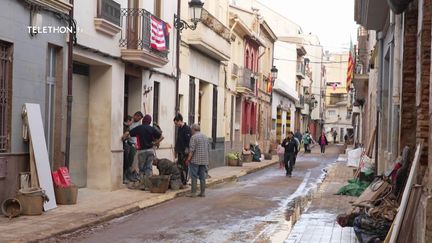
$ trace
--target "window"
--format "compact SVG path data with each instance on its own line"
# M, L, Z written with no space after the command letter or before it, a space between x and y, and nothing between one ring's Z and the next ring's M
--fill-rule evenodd
M331 117L336 116L336 110L328 110L328 116Z
M217 87L215 84L213 87L213 102L212 121L212 138L213 142L212 145L212 149L215 149L216 147L217 129L217 114L218 96L218 92Z
M154 15L158 17L158 18L162 18L162 0L154 0Z
M253 73L254 71L254 56L252 52L251 57L250 71L251 69Z
M249 69L250 69L249 66L249 50L246 50L245 65L246 68Z
M57 57L57 52L56 47L52 46L48 46L48 50L46 84L46 90L45 113L45 131L47 147L49 156L51 161L53 161L53 150L54 144L53 142L54 138L53 134L54 130L55 96L56 77Z
M195 78L191 76L189 78L189 116L189 124L191 124L195 123L195 97L196 99L195 92Z
M0 152L5 152L9 151L10 147L10 136L11 112L11 99L12 81L11 77L12 71L12 44L6 42L0 41Z
M155 81L153 91L154 91L153 98L153 123L159 124L159 105L160 87L160 83Z
M120 4L112 0L99 0L98 3L98 17L106 20L118 26L120 26L120 8L121 8Z

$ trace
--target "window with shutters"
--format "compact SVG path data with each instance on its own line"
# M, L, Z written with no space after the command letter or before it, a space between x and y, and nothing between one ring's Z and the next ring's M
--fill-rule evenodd
M190 125L194 123L195 123L195 78L191 76L189 78L189 120L188 118L189 122Z
M213 141L212 145L212 149L215 149L216 145L217 131L217 115L218 97L218 92L217 87L215 84L213 87L213 100L212 123L212 141Z
M0 41L0 152L8 152L10 149L10 141L11 119L11 102L12 80L12 52L13 48L12 44L6 42Z
M160 83L155 81L154 84L153 93L154 91L153 100L153 122L157 124L159 124L159 109L160 97L159 99L160 93Z

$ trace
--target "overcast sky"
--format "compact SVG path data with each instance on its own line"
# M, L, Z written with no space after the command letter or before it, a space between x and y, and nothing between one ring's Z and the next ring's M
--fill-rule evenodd
M325 50L329 50L333 51L340 50L349 50L350 37L352 38L353 44L355 44L357 36L356 37L357 26L354 20L354 0L258 0L301 26L305 34L311 32L318 35Z

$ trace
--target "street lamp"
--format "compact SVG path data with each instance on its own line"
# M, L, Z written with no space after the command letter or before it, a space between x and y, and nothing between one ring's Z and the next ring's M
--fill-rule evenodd
M180 31L180 32L184 29L188 29L195 30L197 27L198 22L202 21L201 20L202 15L202 11L204 3L199 0L192 0L188 3L189 5L189 11L190 19L193 24L194 25L190 25L185 21L180 19L180 17L175 14L174 17L174 27Z
M275 79L276 81L278 74L278 69L274 66L272 66L271 70L271 74L273 79L273 83Z
M177 31L176 46L176 61L177 59L176 66L176 97L175 114L179 114L179 89L180 67L180 54L181 32L184 29L188 29L194 30L197 28L197 24L201 21L203 7L204 3L199 0L192 0L188 3L189 5L190 19L193 25L189 25L185 20L180 19L180 11L181 7L179 4L177 7L177 14L174 14L174 22L173 24ZM178 1L179 3L182 1Z

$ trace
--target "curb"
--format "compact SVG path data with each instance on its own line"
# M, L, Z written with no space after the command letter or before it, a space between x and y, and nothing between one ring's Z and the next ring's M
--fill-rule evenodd
M88 228L97 225L102 224L114 219L129 215L144 209L159 205L159 204L170 201L176 198L184 196L191 189L183 189L174 193L166 194L162 194L152 200L137 201L130 204L126 206L123 206L106 211L103 215L96 215L96 218L85 223L75 226L70 227L66 229L55 232L47 236L36 237L29 241L22 239L14 242L22 242L23 240L27 242L37 242L45 240L58 236L68 234ZM272 166L278 163L278 161L273 161L268 164L247 170L243 170L237 175L232 176L224 178L218 179L207 184L208 188L218 185L234 181L241 177L264 169Z

